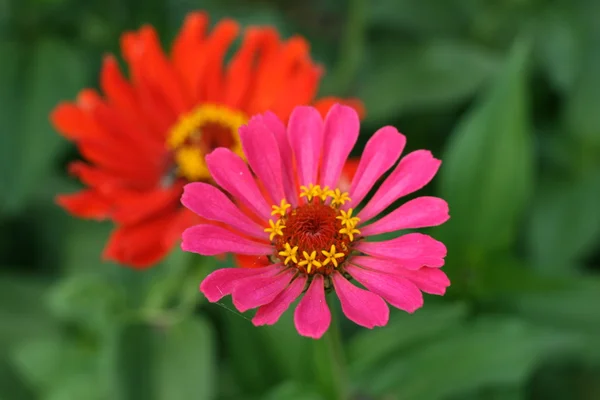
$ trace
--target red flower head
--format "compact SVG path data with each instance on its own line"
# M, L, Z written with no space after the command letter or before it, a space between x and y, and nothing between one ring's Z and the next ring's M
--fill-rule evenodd
M268 258L270 265L254 269L226 268L213 272L202 282L200 289L211 302L219 301L223 296L231 294L236 308L242 312L258 307L253 319L254 325L273 324L297 297L304 293L294 313L295 326L301 335L318 338L328 329L331 317L325 298L325 290L336 292L346 317L358 324L369 328L386 325L390 311L385 302L411 313L423 305L422 292L441 295L451 283L442 271L446 250L444 244L424 234L410 233L391 240L375 242L366 240L372 236L395 231L439 225L449 219L447 202L437 197L417 197L381 217L382 213L398 199L423 187L434 177L441 163L429 151L419 150L406 155L359 212L355 212L377 180L397 162L407 140L392 126L382 127L369 140L347 192L341 182L342 169L359 133L359 120L355 111L347 106L335 105L323 120L315 108L300 105L292 112L287 128L272 112L256 116L240 129L242 148L252 172L241 158L230 149L217 149L205 158L214 181L248 211L241 211L220 189L202 182L186 185L182 200L185 206L211 222L188 228L183 234L182 249L204 255L218 255L228 252ZM351 280L359 282L366 290L352 284Z
M228 63L224 61L225 54L239 32L239 25L234 20L222 20L208 33L208 17L202 13L192 13L187 18L168 56L162 49L156 31L150 26L122 35L121 48L131 76L127 80L121 73L116 59L111 56L105 58L100 81L102 95L91 89L81 91L76 102L59 104L50 116L54 126L67 138L74 141L87 162L74 162L69 169L70 173L78 177L88 188L78 193L58 196L58 203L71 213L79 217L112 220L117 225L104 251L105 258L138 268L151 266L165 256L179 238L183 229L199 221L193 214L181 207L179 200L184 184L193 181L209 181L209 175L204 156L217 147L224 147L243 157L238 129L253 114L270 110L283 120L287 119L294 106L313 103L324 114L337 99L325 98L314 101L322 71L311 59L307 42L298 36L282 41L271 27L250 27L244 33L241 46Z

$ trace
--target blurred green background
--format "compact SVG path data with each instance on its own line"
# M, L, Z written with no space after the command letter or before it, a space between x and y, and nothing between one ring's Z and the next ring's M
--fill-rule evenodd
M339 387L354 399L453 399L600 399L600 19L600 2L593 0L321 0L290 1L262 0L0 0L0 400L91 400L268 399L312 400L340 398ZM449 200L452 218L444 227L428 232L448 245L446 272L453 282L445 298L426 296L425 307L411 316L394 309L389 326L370 331L342 321L343 352L332 357L325 343L298 337L288 312L276 326L256 328L226 301L220 305L208 304L197 292L197 284L217 263L176 251L157 268L142 273L99 261L111 224L75 220L53 203L55 193L76 191L80 184L65 175L65 164L78 157L75 147L57 135L49 125L48 113L59 100L70 99L84 86L96 86L102 53L117 52L120 33L148 22L156 26L166 44L174 37L186 12L196 9L208 10L213 21L228 15L245 24L274 24L286 36L299 32L312 42L313 57L328 68L321 93L359 96L367 106L358 151L378 126L393 124L408 136L408 150L427 147L443 160L441 173L421 194L434 194Z

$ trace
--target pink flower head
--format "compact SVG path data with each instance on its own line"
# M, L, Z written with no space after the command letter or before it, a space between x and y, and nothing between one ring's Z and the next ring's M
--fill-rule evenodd
M215 223L193 226L183 233L182 249L204 255L231 253L268 258L270 265L257 268L224 268L211 273L199 286L211 303L231 294L235 307L241 312L258 307L252 322L256 325L274 324L291 304L302 295L294 315L297 331L305 337L320 338L329 327L331 315L325 299L325 292L334 291L339 298L344 313L351 321L368 328L387 325L389 315L387 303L411 313L423 305L422 292L442 295L451 282L439 268L444 264L446 249L442 243L424 234L410 233L391 240L367 242L369 236L405 229L440 225L449 218L447 202L436 197L418 197L395 209L382 218L376 218L398 199L423 187L434 177L441 163L429 151L417 150L405 156L360 211L356 210L378 179L396 163L405 145L406 138L391 126L380 128L368 142L348 191L340 182L342 169L359 133L359 118L352 108L336 104L323 120L316 108L305 106L296 107L291 114L287 128L273 113L254 116L247 125L240 128L240 138L249 169L245 161L229 149L219 148L206 157L207 166L214 180L230 197L208 183L190 183L185 188L181 203L203 218Z

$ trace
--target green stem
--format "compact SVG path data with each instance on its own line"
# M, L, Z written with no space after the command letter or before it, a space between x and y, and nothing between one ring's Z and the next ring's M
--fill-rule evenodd
M330 327L321 339L315 341L314 352L315 369L316 375L325 398L336 400L346 400L349 398L348 381L346 374L346 367L340 331L336 310L331 303L331 298L328 298L328 303L332 312L332 321Z

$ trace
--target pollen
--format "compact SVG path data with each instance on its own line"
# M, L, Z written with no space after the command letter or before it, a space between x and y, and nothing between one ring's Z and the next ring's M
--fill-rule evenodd
M269 220L269 227L264 230L270 233L270 240L276 249L271 259L277 259L289 268L296 268L300 273L308 275L320 274L326 277L338 269L343 271L346 260L353 251L357 241L361 240L360 232L357 228L360 221L358 217L353 216L353 209L341 210L338 205L350 200L348 193L313 184L300 187L300 204L294 207L285 199L278 204L272 206L274 219ZM338 201L333 204L336 197Z
M237 154L243 157L243 152L237 129L249 120L244 113L222 106L213 104L204 104L182 116L169 132L166 143L167 148L173 152L178 175L190 181L195 181L209 179L210 175L204 161L204 157L217 147L227 147Z

